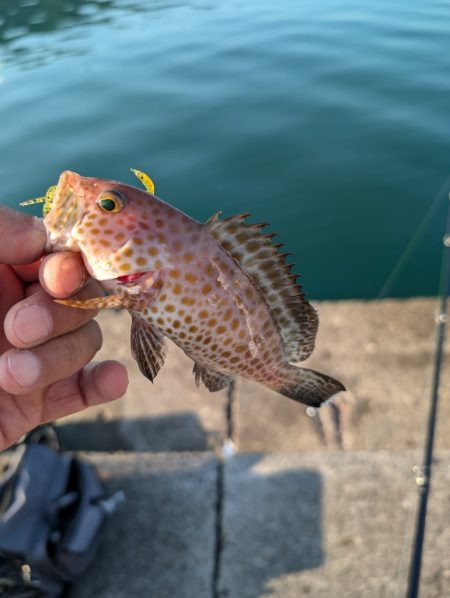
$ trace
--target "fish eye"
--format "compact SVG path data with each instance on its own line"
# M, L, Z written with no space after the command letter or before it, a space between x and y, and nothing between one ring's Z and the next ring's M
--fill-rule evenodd
M124 208L126 203L126 199L123 194L116 190L109 190L101 192L96 201L97 204L101 210L107 212L112 213L116 213L121 212Z

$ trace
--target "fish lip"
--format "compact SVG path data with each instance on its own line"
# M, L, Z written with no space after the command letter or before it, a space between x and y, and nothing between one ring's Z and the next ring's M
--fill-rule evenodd
M153 270L149 271L139 272L121 276L114 278L114 282L126 288L126 292L133 294L142 294L147 295L150 297L156 297L163 285L162 274L162 270Z
M118 284L128 286L134 286L140 283L145 276L149 276L153 274L153 272L141 272L137 273L133 273L128 275L124 275L117 277L114 279Z

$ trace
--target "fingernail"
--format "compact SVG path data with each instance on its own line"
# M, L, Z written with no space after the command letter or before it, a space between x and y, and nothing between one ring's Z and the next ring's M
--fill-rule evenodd
M14 332L20 341L27 344L34 343L47 337L52 329L53 323L48 310L37 305L26 306L18 310L13 322Z
M24 387L31 386L36 383L41 373L41 362L31 351L25 350L23 351L17 351L8 355L7 360L9 374L10 374L17 384Z
M85 281L85 276L82 268L77 258L70 256L68 256L61 262L59 272L61 286L63 290L67 295L71 295L81 289Z

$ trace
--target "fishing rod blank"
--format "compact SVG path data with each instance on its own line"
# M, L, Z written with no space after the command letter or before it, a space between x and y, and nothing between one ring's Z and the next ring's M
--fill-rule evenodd
M419 587L424 539L428 499L432 468L433 453L439 391L446 328L448 297L450 293L450 258L449 254L450 244L450 203L448 206L446 231L443 242L444 246L443 259L444 279L440 309L437 320L438 324L430 407L428 416L427 435L425 444L423 465L417 469L416 482L419 488L419 504L417 514L415 534L410 566L407 594L407 598L417 598Z

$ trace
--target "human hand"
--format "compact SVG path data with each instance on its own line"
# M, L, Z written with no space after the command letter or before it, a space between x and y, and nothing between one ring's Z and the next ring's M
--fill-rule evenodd
M74 309L55 303L51 297L64 298L73 294L82 299L98 296L98 285L86 272L79 253L61 252L51 254L41 259L46 243L46 234L41 220L0 206L0 319L3 325L0 329L0 451L14 443L24 434L38 425L101 403L116 399L125 393L129 381L124 365L114 361L91 363L92 358L102 345L101 327L93 320L98 311Z

